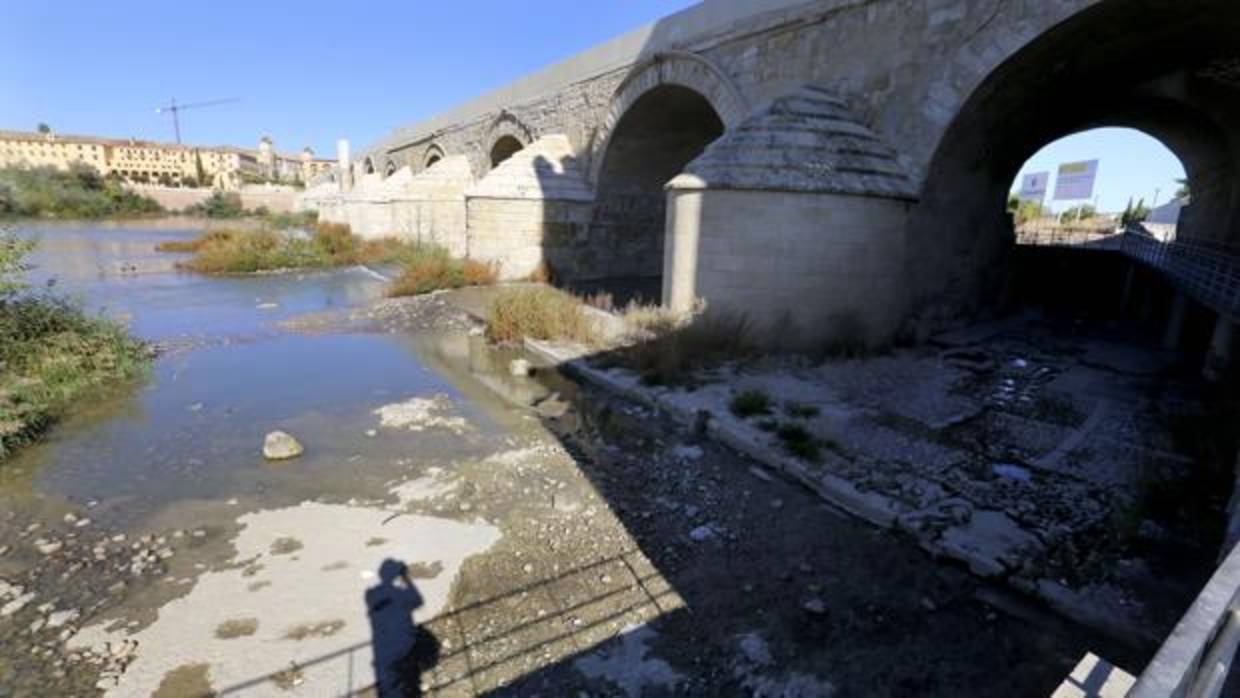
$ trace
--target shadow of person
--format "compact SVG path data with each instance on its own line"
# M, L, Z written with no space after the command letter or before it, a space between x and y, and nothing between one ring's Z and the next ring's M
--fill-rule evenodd
M393 559L387 559L378 567L379 583L365 592L365 601L371 628L375 693L381 698L412 696L420 695L421 674L438 663L439 643L429 631L414 625L412 613L423 605L423 599L411 581L405 564Z

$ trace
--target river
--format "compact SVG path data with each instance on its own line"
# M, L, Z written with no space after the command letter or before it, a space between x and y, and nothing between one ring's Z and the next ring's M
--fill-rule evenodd
M156 243L191 238L201 230L76 225L29 228L23 231L39 239L30 280L76 298L95 311L124 320L138 337L166 348L146 377L128 386L117 386L103 399L86 401L41 443L23 451L0 470L2 506L90 507L94 519L114 526L135 527L176 503L195 500L233 501L266 507L329 493L372 496L383 483L407 473L413 461L425 467L488 450L511 433L515 418L501 403L476 390L467 398L458 386L467 377L449 372L440 348L458 338L371 333L309 334L283 330L279 322L304 314L359 306L382 297L384 282L374 271L356 267L330 271L209 278L177 271L174 264L185 255L155 252ZM466 440L450 434L374 434L376 408L414 396L446 394L476 428ZM260 454L264 433L278 429L294 434L306 445L307 455L291 464L269 464Z

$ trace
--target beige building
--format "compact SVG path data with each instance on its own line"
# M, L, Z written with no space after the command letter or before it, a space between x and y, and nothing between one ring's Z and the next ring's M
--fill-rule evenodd
M277 154L269 137L263 137L256 152L228 146L201 147L127 139L110 139L94 137L0 130L0 167L53 167L64 171L76 164L91 166L105 176L113 175L130 182L179 186L186 184L232 189L248 182L304 182L332 167L333 161L315 159L309 147L297 156Z

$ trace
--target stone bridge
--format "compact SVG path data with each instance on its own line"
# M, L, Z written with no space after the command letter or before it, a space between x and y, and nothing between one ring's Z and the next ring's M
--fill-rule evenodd
M429 120L399 129L351 158L344 142L338 172L305 193L301 204L364 235L398 234L497 264L508 279L549 269L560 282L579 288L627 290L684 311L704 300L709 312L743 312L795 343L816 343L859 333L872 342L917 337L998 297L1014 232L1005 208L1010 183L1026 159L1048 142L1090 127L1135 127L1161 140L1184 162L1194 197L1181 222L1181 236L1227 245L1240 239L1240 1L1220 0L706 0L700 4L604 44Z

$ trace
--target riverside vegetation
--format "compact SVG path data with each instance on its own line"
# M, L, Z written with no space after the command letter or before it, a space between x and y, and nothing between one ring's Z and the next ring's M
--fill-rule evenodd
M35 439L73 404L100 388L134 376L144 368L151 354L144 344L132 338L123 326L108 319L90 315L75 303L47 291L30 289L23 280L25 258L35 244L8 231L0 231L0 461L17 448Z
M102 177L94 168L83 165L74 165L67 172L50 167L26 168L0 168L0 216L66 219L148 216L164 212L162 207L152 199L127 190L118 179Z
M398 265L400 270L386 292L391 297L424 294L435 290L494 284L497 276L493 267L476 261L456 258L440 247L406 242L393 238L365 240L353 234L347 225L320 223L308 234L276 229L274 224L257 230L234 229L212 230L193 240L164 242L157 247L158 251L192 253L192 257L178 265L185 270L206 274L237 274L296 269L320 269L357 265Z

